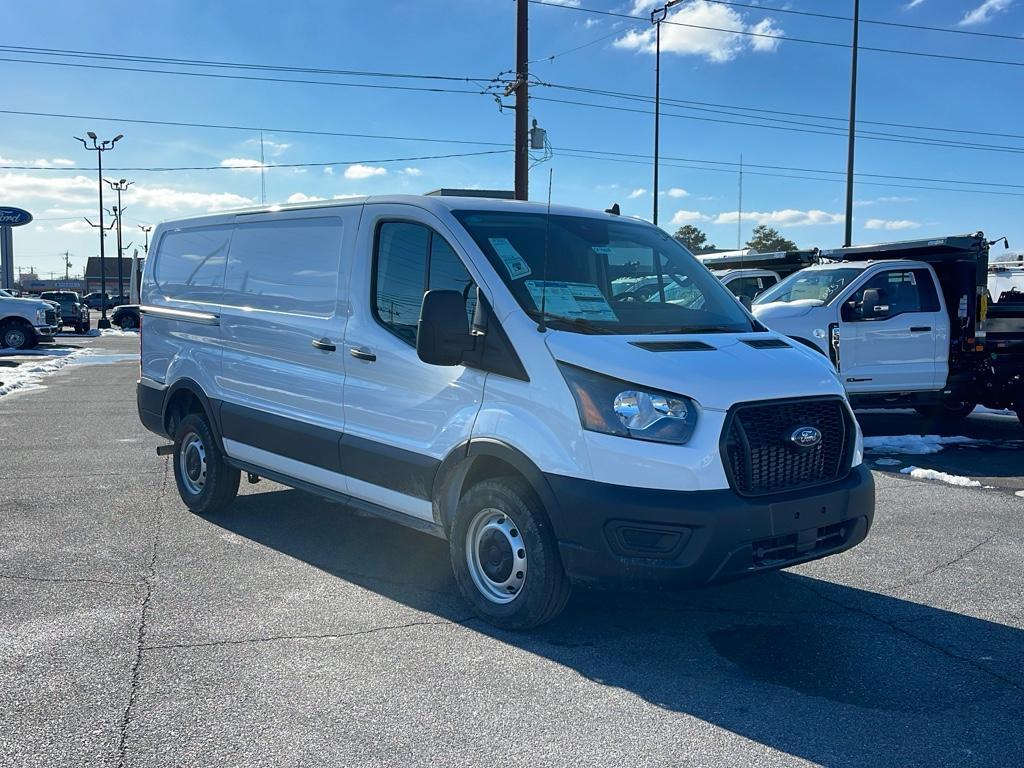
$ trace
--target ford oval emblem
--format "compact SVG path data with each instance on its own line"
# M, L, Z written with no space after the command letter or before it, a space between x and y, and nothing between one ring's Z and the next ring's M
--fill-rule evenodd
M6 206L0 206L0 226L22 226L30 223L33 219L32 214L25 210L18 208Z
M812 448L820 444L822 439L822 434L820 430L814 427L808 426L801 426L793 430L789 436L789 441L795 446L802 449Z

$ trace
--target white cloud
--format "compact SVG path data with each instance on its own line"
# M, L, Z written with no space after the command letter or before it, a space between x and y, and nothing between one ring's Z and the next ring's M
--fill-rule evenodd
M766 225L791 227L838 224L843 222L845 218L843 214L814 210L803 211L794 209L784 209L768 212L746 211L742 212L742 221ZM736 211L720 213L715 219L714 224L736 224L740 218L740 213Z
M406 167L401 171L404 175L416 177L422 176L423 172L421 169L415 167Z
M679 198L688 197L689 193L684 189L676 187L673 187L662 193L665 194L672 198Z
M1014 0L985 0L978 7L968 11L958 23L961 27L982 25L986 23L996 14L1007 10L1012 4Z
M223 167L246 171L255 171L260 169L265 166L258 159L232 157L221 160L220 165Z
M589 29L600 24L601 23L599 19L591 18L586 18L583 23L584 28Z
M6 165L29 166L41 168L62 167L70 167L76 165L75 161L64 158L41 158L24 160L14 159L0 156L0 165Z
M377 176L382 176L387 174L386 168L365 165L357 163L346 168L344 174L345 178L355 180L360 180Z
M287 198L286 202L291 203L304 203L324 200L326 198L315 196L311 196L300 192L295 192Z
M262 142L264 150L264 155L269 154L272 156L278 156L291 147L291 144L278 142L268 138L264 138ZM261 142L259 138L254 138L246 141L245 144L259 147Z
M903 9L910 10L922 4L926 0L910 0Z
M220 210L251 205L256 201L251 198L228 192L205 192L185 191L162 187L134 186L128 194L126 205L134 203L153 208L159 208L174 211L183 209Z
M366 195L355 193L345 193L343 194L337 194L332 196L332 199L338 200L342 200L356 198L361 198L366 196Z
M323 168L323 173L326 175L330 176L334 175L334 168L331 166L327 166Z
M646 194L647 190L644 188L635 188L628 194L627 199L635 199L640 197Z
M97 179L80 175L59 178L47 176L36 176L18 173L7 173L0 176L0 187L8 199L47 200L62 203L80 204L93 203L97 197Z
M728 62L745 51L770 52L776 50L783 32L770 17L748 24L748 14L741 13L728 6L710 3L703 0L695 0L668 14L667 20L678 24L663 24L661 30L661 45L663 52L702 56L713 62ZM655 53L655 33L653 27L640 30L633 29L614 41L616 47L648 53ZM633 6L633 14L641 14L655 3L636 0Z
M885 219L869 219L864 225L866 229L873 230L902 230L917 229L922 225L918 222L907 220L886 220Z
M548 4L560 5L572 7L579 7L580 3L580 0L547 0Z
M710 217L697 211L678 210L673 216L670 223L673 225L679 226L684 224L702 221L709 221Z
M56 231L75 234L83 234L88 232L92 232L94 228L83 220L77 220L62 224L54 228Z

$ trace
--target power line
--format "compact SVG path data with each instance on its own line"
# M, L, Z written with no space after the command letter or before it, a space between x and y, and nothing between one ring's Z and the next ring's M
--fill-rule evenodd
M277 134L320 135L324 136L392 141L405 141L477 146L507 146L502 142L498 142L464 139L443 139L428 137L310 130L289 128L157 120L8 110L0 110L0 114L7 114L65 119L105 121L123 123L256 132L261 130ZM1024 185L985 181L975 181L857 172L857 177L918 181L986 187L1019 188L1024 190ZM845 171L752 163L745 160L744 168L794 171L807 173L844 174ZM599 154L629 158L651 158L650 154L630 153L569 147L556 147L559 152L575 152ZM734 161L709 160L694 158L666 156L667 160L735 167L739 165ZM53 167L46 169L35 166L18 166L22 170L82 170L78 168ZM236 167L215 166L227 170L240 170ZM330 163L318 163L313 166L334 165ZM384 162L380 161L361 161L366 162Z
M660 23L688 28L699 29L740 36L838 48L849 49L851 44L744 30L733 29L688 23L667 19ZM911 56L932 59L1020 67L1024 67L1024 61L1011 61L904 50L866 46L860 45L859 50L898 55ZM618 12L594 9L576 5L566 5L548 0L527 0L533 4L592 14L626 19L650 25L650 18Z
M469 157L499 154L514 151L510 149L503 149L451 154L411 156L396 158L382 158L305 163L284 163L247 166L223 166L143 167L125 167L109 168L110 171L161 172L204 171L216 170L223 171L239 171L264 169L318 167L376 163L389 163ZM96 169L89 167L42 167L27 165L0 165L0 170L70 171L91 171Z
M874 25L960 35L1010 40L1022 42L1024 37L994 33L954 29L896 22L861 18L859 23ZM777 13L813 17L849 22L853 21L853 17L774 7L769 7L746 3L736 2L732 0L704 0L709 3L719 5L741 7L755 10L766 13Z

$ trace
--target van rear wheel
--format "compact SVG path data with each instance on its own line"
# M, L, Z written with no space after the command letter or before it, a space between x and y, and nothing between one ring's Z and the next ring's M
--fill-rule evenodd
M240 471L230 466L219 448L209 425L202 415L192 414L185 417L175 429L173 461L175 479L181 499L193 513L204 515L220 513L235 499L240 481Z
M919 406L914 409L924 417L941 421L959 421L970 415L978 405L971 401L956 401L943 401L939 404L926 406Z
M487 622L504 629L521 630L538 626L551 620L562 611L569 597L571 586L562 565L553 531L539 500L525 481L514 477L503 477L478 482L464 494L457 508L450 536L450 553L454 574L461 591L476 613Z

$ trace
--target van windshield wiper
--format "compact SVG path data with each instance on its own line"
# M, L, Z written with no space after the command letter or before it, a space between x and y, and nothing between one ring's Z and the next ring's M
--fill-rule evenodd
M662 329L652 332L659 334L684 334L707 333L732 333L749 332L749 329L745 330L741 330L734 327L721 325L697 325Z
M615 332L607 328L599 326L584 318L576 318L544 313L543 318L544 322L553 321L557 321L571 325L573 328L595 334L614 334ZM531 317L539 320L542 316L542 312L535 310L530 310L526 313Z

